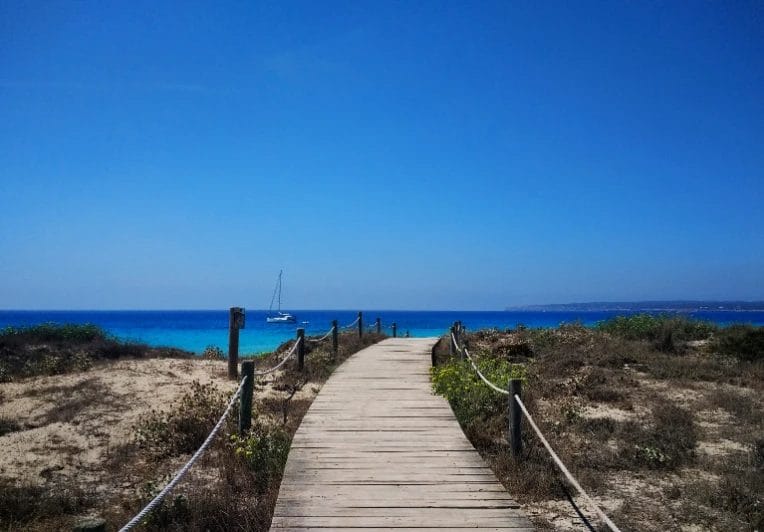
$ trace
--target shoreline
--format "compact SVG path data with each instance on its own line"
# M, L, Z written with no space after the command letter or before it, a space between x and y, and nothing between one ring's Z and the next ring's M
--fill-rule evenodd
M144 343L153 347L173 347L199 354L210 344L226 351L228 334L227 325L228 311L57 311L53 314L41 311L23 311L19 314L0 310L0 329L8 325L29 325L48 321L82 323L94 323L122 340ZM632 311L472 311L468 312L448 311L365 311L364 316L368 323L380 316L384 327L397 321L399 334L404 335L407 330L412 337L440 336L455 320L461 320L469 330L494 328L499 329L516 328L520 323L532 328L555 328L561 324L582 321L587 327L614 316L639 314ZM264 323L267 311L249 310L247 314L247 325L240 332L240 353L257 357L274 349L283 342L294 339L296 327L305 327L307 335L322 335L329 329L332 319L339 319L341 325L352 322L358 313L349 311L336 315L331 311L301 311L307 324L276 325ZM722 326L740 322L764 326L764 312L723 310L689 315L693 318L711 321ZM687 312L674 314L688 316ZM657 316L667 312L654 312Z

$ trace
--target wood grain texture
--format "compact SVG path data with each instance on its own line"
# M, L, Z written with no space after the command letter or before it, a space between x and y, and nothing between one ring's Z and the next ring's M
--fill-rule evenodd
M469 528L516 532L534 530L519 506L507 493L466 438L446 401L432 394L429 376L431 350L437 339L391 338L356 353L338 368L322 388L303 420L293 440L271 526L275 530L305 531L314 529L371 530L407 529L428 530L463 530Z

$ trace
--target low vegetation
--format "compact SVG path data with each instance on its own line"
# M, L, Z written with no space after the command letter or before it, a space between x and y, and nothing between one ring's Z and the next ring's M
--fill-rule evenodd
M96 515L105 519L109 530L120 528L151 500L205 439L228 403L235 383L225 380L226 362L220 359L220 350L208 349L205 357L181 359L162 369L171 380L177 367L205 365L216 373L216 383L193 382L173 402L140 415L121 444L108 447L106 455L95 465L77 464L76 452L69 458L74 461L69 474L58 466L43 470L38 478L16 478L0 476L0 530L68 530L83 516ZM142 530L268 530L291 440L302 418L322 384L337 365L358 350L383 338L370 333L361 340L354 334L340 334L339 356L333 358L329 342L307 343L306 370L299 372L293 359L281 371L256 379L252 430L240 435L237 430L238 408L234 411L208 451L157 510L151 513L142 524ZM20 411L17 417L0 416L0 435L47 426L73 426L74 431L95 439L108 427L89 427L84 406L104 405L120 416L119 398L92 378L92 369L71 385L51 384L46 380L26 380L42 383L23 392L23 400L41 401L48 397L68 398L72 404L65 416L53 413L57 407L32 419ZM52 351L80 349L108 339L94 328L96 334L57 339L53 335L45 338ZM255 359L259 368L272 367L292 346L291 340L269 355ZM24 350L43 341L39 335L29 334L23 342L20 335L14 335L15 349ZM15 372L12 386L21 387L25 379ZM120 361L121 371L133 371L134 364L126 366ZM142 365L150 353L135 355ZM117 361L101 361L105 366Z
M135 427L135 443L144 455L159 459L192 453L200 447L224 410L227 402L225 395L212 384L204 384L194 381L190 390L166 411L153 410Z
M466 335L465 340L479 366L489 379L504 387L510 377L524 378L524 402L553 446L583 486L596 497L622 530L702 529L707 530L760 530L764 525L764 472L762 450L764 443L764 350L761 328L746 326L723 328L678 317L638 315L613 319L590 329L576 324L547 329L485 330ZM579 530L581 525L567 499L569 493L595 524L596 520L583 501L566 484L528 426L523 433L524 454L521 460L512 460L507 443L507 398L485 387L466 361L449 357L445 346L440 346L433 374L433 389L448 398L468 437L486 458L509 491L521 501L539 528Z
M123 358L172 357L191 356L191 353L171 348L152 348L144 344L121 341L110 336L97 326L90 324L60 324L47 323L28 327L7 327L0 330L0 383L28 377L60 374L87 370L100 361Z

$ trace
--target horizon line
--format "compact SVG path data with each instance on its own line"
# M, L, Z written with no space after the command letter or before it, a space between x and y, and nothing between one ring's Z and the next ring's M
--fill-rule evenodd
M631 305L648 304L660 304L727 303L764 304L764 300L756 299L675 299L650 299L646 300L616 300L584 301L560 303L533 303L517 305L509 305L502 308L478 309L403 309L385 308L377 309L339 308L294 308L290 312L416 312L502 312L539 307L571 306L576 305L604 305L627 304ZM141 308L134 307L130 308L0 308L0 312L219 312L227 310L232 307L216 308ZM273 312L269 309L259 308L250 308L245 306L244 308L253 312Z

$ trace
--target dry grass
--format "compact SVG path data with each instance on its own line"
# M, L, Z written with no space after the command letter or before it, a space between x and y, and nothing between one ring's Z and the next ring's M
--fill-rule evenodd
M668 350L660 335L643 339L620 336L616 333L576 326L565 326L552 330L479 331L466 337L472 352L483 359L496 358L506 363L524 363L527 371L523 400L560 456L581 483L624 530L702 529L707 530L752 530L764 528L762 449L764 445L764 363L747 353L739 358L728 350L720 354L717 341L687 342ZM524 455L521 461L512 460L507 446L506 408L497 416L486 409L484 418L460 419L467 435L489 462L509 491L520 500L539 527L558 530L579 530L582 525L567 500L561 478L528 426L524 434ZM445 341L436 356L439 364L450 364ZM585 514L593 513L573 494Z

